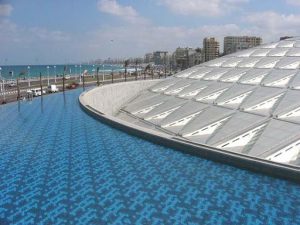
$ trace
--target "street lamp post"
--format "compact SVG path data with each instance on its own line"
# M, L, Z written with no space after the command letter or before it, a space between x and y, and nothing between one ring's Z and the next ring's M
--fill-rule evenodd
M28 73L28 87L32 86L31 85L30 80L30 66L27 67Z
M1 92L3 92L3 103L7 102L6 101L6 97L5 94L6 96L5 89L5 81L3 77L2 76L2 72L1 74L2 70L2 69L0 66L0 77L2 81L2 84L1 83L0 85L3 85L1 87Z
M101 85L100 84L99 79L99 67L97 67L97 86Z
M1 72L2 70L1 66L0 68L0 73L1 85L0 83L1 92L3 91L3 87L2 84L3 86L2 81L3 81Z
M56 71L56 65L54 65L54 74L55 84L56 82L56 76L57 78Z
M104 63L102 66L102 82L104 85Z
M93 65L93 70L92 68L93 73L93 77L95 77L95 65Z
M81 69L82 65L80 63L79 68L80 72L79 77L79 83L81 83Z
M47 66L47 79L48 87L50 83L49 78L49 68L51 67Z
M114 83L114 77L113 66L111 64L111 75L112 83Z

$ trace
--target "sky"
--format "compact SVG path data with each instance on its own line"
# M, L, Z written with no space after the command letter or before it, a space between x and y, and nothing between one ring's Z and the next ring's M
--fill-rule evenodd
M0 65L62 64L89 61L94 59L143 57L145 53L160 50L172 52L178 47L202 47L202 41L204 37L216 37L221 43L221 49L224 36L233 35L248 35L261 36L265 43L279 40L279 36L300 36L300 0L62 0L0 0Z

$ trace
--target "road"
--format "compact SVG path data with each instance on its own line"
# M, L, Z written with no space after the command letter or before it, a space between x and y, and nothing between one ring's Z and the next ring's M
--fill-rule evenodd
M44 78L40 81L39 79L31 80L29 87L28 80L19 80L20 99L27 99L27 91L34 88L38 88L42 85L43 90L47 90L48 84L48 79ZM6 84L5 87L5 92L0 92L0 104L5 104L9 102L18 101L18 89L17 85L13 86ZM83 86L83 79L81 79L81 83L79 83L79 75L75 76L71 76L70 79L65 80L65 91L70 90L69 85L74 84L72 83L78 84L78 88ZM127 81L139 80L146 79L152 79L163 78L157 75L153 76L150 74L148 74L136 77L132 75L133 76L127 76ZM84 86L91 86L97 84L97 77L93 76L84 76ZM60 91L63 91L63 81L62 77L56 78L56 83L54 78L49 79L49 84L56 84ZM111 75L106 75L103 83L102 76L101 74L99 77L99 83L100 85L112 83L112 79ZM116 74L113 78L113 82L125 82L124 74ZM46 93L49 94L51 93Z

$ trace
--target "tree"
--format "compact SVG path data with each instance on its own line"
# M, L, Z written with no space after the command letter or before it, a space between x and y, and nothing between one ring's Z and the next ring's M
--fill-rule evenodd
M127 78L127 68L129 64L129 60L127 60L129 59L125 60L124 64L125 70L125 82Z

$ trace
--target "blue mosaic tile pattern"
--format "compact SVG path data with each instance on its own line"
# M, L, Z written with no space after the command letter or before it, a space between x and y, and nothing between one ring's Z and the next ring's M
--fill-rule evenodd
M43 109L40 97L30 103L22 102L20 114L15 103L0 107L0 224L72 224L76 225L85 224L194 224L209 224L213 225L230 224L265 225L265 224L300 225L300 186L289 182L254 173L184 154L131 136L100 123L87 115L80 109L77 98L81 91L77 90L64 94L54 94L43 98Z

